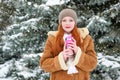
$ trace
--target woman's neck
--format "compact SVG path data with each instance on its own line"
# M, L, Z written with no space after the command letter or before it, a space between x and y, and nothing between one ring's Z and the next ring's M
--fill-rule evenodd
M71 35L71 34L72 33L64 32L64 34Z

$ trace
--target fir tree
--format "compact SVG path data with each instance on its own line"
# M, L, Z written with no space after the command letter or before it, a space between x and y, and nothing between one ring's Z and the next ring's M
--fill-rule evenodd
M47 0L0 0L0 37L1 35L0 44L0 64L2 64L2 66L0 66L0 70L2 70L4 66L5 67L9 67L9 69L4 73L7 75L0 75L0 78L6 78L11 77L16 80L16 79L21 80L48 80L49 78L49 73L45 73L44 71L39 68L39 60L40 58L39 53L43 52L44 46L44 44L47 38L47 32L51 30L57 30L58 24L58 15L60 11L64 8L70 8L75 9L78 15L78 27L86 27L90 30L90 34L93 38L95 43L96 53L100 52L104 53L102 55L98 54L98 59L99 61L97 67L91 74L91 80L119 80L120 78L119 76L120 70L118 67L114 66L114 64L120 66L119 62L120 48L120 20L120 4L119 0L64 0L64 4L58 5L46 5ZM103 63L107 60L109 62L113 63L113 65L109 64L104 65L106 64ZM29 76L23 75L25 74L23 73L29 74ZM6 65L6 64L11 64L7 66ZM109 57L112 56L113 58Z

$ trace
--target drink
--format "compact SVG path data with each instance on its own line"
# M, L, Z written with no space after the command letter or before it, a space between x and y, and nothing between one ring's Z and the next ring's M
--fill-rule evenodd
M66 45L66 49L67 48L71 47L69 45L72 41L72 37L73 36L69 35L65 38Z

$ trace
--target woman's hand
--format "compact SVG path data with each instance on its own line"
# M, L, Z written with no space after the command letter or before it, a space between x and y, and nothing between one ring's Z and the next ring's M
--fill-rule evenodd
M65 61L67 61L69 57L73 56L74 54L73 50L69 49L71 48L66 48L66 43L64 46L63 52L62 50L63 56Z

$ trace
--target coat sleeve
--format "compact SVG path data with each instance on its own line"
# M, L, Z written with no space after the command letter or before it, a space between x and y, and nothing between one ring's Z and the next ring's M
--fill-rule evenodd
M97 63L97 58L96 53L94 49L94 45L93 40L90 35L88 35L85 40L84 45L85 52L82 52L81 49L79 49L77 55L79 56L76 57L76 61L74 61L74 65L75 65L79 68L83 70L89 72L87 71L91 71L96 67Z
M53 45L52 44L54 40L54 37L52 36L48 36L48 38L46 42L43 54L41 58L40 59L40 67L46 71L52 73L50 72L54 72L57 71L62 70L60 59L62 56L63 55L60 55L53 57L52 48ZM62 63L66 64L64 62ZM66 66L67 65L65 65L65 66Z

